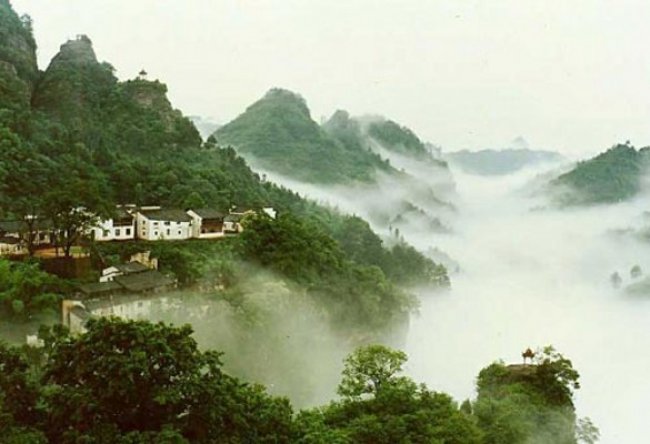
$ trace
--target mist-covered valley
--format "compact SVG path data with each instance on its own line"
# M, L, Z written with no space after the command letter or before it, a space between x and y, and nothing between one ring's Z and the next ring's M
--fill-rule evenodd
M630 272L637 264L643 271L650 266L650 243L631 235L647 227L647 195L645 191L629 201L591 206L557 206L552 194L540 192L540 185L574 167L561 158L550 162L532 163L513 173L494 175L468 174L453 166L443 174L454 179L453 210L423 206L423 210L442 216L451 228L444 231L429 228L416 222L401 227L399 236L419 250L444 263L450 269L452 284L450 290L414 288L419 304L402 347L409 354L408 374L435 389L449 393L460 400L476 397L474 378L486 362L501 359L508 363L521 362L520 353L526 348L551 344L571 359L581 375L581 389L576 392L576 407L580 416L589 416L600 429L602 443L636 442L645 429L642 415L630 414L641 409L650 393L644 382L650 359L643 351L650 345L650 336L644 320L650 316L650 303L645 290L636 295L626 291L646 278ZM316 201L367 218L389 245L394 235L372 217L382 208L388 212L394 206L395 196L409 196L408 186L397 190L386 177L374 186L327 186L305 183L262 170L269 180L282 184ZM408 170L417 180L435 181L436 169L421 175ZM611 282L614 272L622 277L621 285Z

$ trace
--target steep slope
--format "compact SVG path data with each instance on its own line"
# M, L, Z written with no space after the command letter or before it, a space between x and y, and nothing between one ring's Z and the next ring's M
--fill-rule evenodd
M378 225L386 229L398 228L404 230L447 231L446 224L441 221L453 207L447 201L453 197L455 185L447 164L437 157L437 153L431 146L424 143L408 128L382 117L351 117L346 111L338 110L323 124L323 128L330 136L351 149L372 151L388 162L393 167L398 170L398 174L384 175L373 189L364 188L363 192L366 198L363 202L355 202L356 209Z
M332 138L311 119L309 110L303 98L292 92L280 89L272 89L264 97L248 107L244 113L231 122L217 130L215 135L220 144L231 144L243 155L252 159L261 167L305 182L337 184L357 182L374 182L377 171L393 172L392 168L382 161L380 157L356 145L346 145Z
M325 310L336 308L351 314L350 328L383 328L388 321L404 322L413 299L398 286L425 281L437 285L448 285L446 271L403 243L388 249L364 222L348 227L351 218L304 200L294 193L262 180L232 148L222 148L211 139L204 143L190 120L174 109L167 98L165 84L140 78L124 82L117 81L109 64L98 62L89 37L81 36L63 45L35 86L32 109L27 112L28 131L20 135L0 124L0 144L4 148L0 166L0 202L4 217L16 220L31 216L51 220L57 233L80 233L79 225L62 226L61 215L71 215L79 205L96 214L108 216L117 203L156 204L165 206L230 208L234 205L251 207L274 206L279 214L277 221L261 220L258 229L249 226L248 235L264 239L266 229L270 240L244 254L239 239L228 244L240 253L241 259L266 266L263 258L273 257L268 268L295 261L294 274L283 268L278 271L322 304ZM176 250L169 261L181 268L194 261L203 262L195 242ZM309 271L301 267L300 256L335 256L340 266L328 268L313 260ZM316 139L342 152L343 147L331 139L316 125ZM367 241L360 245L351 240L351 233ZM300 115L308 117L307 108L295 110ZM289 106L299 105L299 101L289 98ZM321 301L316 294L327 294L327 299ZM373 317L380 310L385 317ZM118 244L118 251L128 248ZM364 319L374 324L362 325Z
M20 129L27 117L33 84L38 75L38 69L36 61L36 44L32 35L31 20L28 16L19 17L11 7L8 0L0 0L0 124L6 124L15 129Z
M638 150L628 144L615 146L593 158L578 163L575 168L551 181L549 188L557 202L563 205L582 205L617 202L634 197L642 190L642 178L650 164L650 148L645 148Z

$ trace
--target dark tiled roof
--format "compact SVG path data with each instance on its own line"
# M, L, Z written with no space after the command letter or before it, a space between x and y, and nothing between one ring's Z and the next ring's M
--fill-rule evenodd
M202 208L200 209L195 209L191 210L193 211L197 214L203 219L223 219L225 215L224 213L218 210L209 208Z
M155 270L149 270L149 271L119 276L115 277L114 281L130 292L141 292L148 291L172 285L174 281Z
M150 220L165 221L188 222L192 220L190 216L184 211L180 209L159 209L155 210L140 210L140 213Z
M119 264L114 266L116 268L121 272L125 274L137 273L142 272L149 270L149 268L141 263L136 261L123 264Z
M19 220L6 220L4 221L0 221L0 232L8 232L13 233L18 232L25 229L24 222Z
M231 222L238 222L241 220L242 216L238 214L229 214L224 217L224 221Z
M245 207L243 206L239 207L235 206L230 212L232 214L243 214L251 212L255 212L255 209L254 209L250 207Z
M121 291L123 290L123 286L113 281L103 282L94 283L82 284L78 286L79 290L85 295L90 297L103 295Z
M19 232L22 230L26 230L27 226L24 221L20 220L5 220L0 222L0 232ZM49 229L53 227L50 220L38 220L35 225L36 230L40 230Z
M14 237L2 236L4 237L0 237L0 244L16 245L20 244L22 241L18 238Z

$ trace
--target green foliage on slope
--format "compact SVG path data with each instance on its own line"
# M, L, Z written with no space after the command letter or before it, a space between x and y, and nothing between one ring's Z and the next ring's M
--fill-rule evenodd
M233 149L219 146L213 138L203 143L194 125L168 102L165 84L140 78L124 82L117 81L110 64L98 62L89 37L80 36L65 43L35 84L33 96L23 124L15 127L0 124L0 140L5 156L0 161L0 206L3 218L21 220L51 220L60 236L56 236L57 244L69 255L71 245L78 242L83 229L93 222L87 212L107 217L117 203L153 204L185 208L199 203L226 211L234 205L256 208L273 205L281 214L290 213L296 216L295 225L286 230L284 240L299 249L296 254L308 254L313 246L333 247L345 265L331 270L325 257L317 257L310 267L299 267L285 276L298 283L310 281L313 273L328 277L328 282L336 283L326 294L355 307L350 317L371 320L376 325L391 316L372 317L375 312L393 310L403 316L405 305L389 303L384 307L366 303L370 292L380 301L401 301L401 293L393 285L436 281L427 273L436 266L412 249L402 249L400 255L386 249L367 224L357 224L353 231L346 228L346 217L302 199L298 195L262 180ZM261 119L279 138L271 140L274 149L282 149L282 140L300 139L300 134L310 134L306 139L315 150L309 160L318 164L318 170L342 172L348 179L374 171L376 160L383 169L385 164L365 151L353 153L331 138L313 122L303 101L292 93L274 90L241 118ZM191 257L206 258L194 245L178 250L161 248L161 263L185 285L193 285L201 278L203 267L192 268L186 264L198 265ZM248 258L275 268L278 264L265 261L268 255L291 262L292 256L276 255L274 242L270 242L249 252ZM372 240L360 246L347 241L348 236L360 236ZM335 165L322 169L321 158L328 159L333 152ZM341 162L352 167L356 172L341 170ZM263 133L254 134L266 143ZM409 262L418 266L408 271ZM379 255L369 252L378 248ZM299 227L310 227L304 233Z
M200 350L189 326L175 327L167 324L113 319L100 319L89 321L86 333L74 336L59 328L41 330L44 348L37 349L8 347L0 343L0 428L4 442L17 443L289 443L393 444L398 442L466 444L517 443L574 444L579 436L585 442L595 442L599 431L587 420L576 422L570 393L579 376L570 362L555 352L544 353L536 363L524 368L495 364L483 370L478 378L478 398L473 406L466 403L459 407L448 394L433 391L401 374L406 358L405 353L379 345L360 347L346 359L340 386L341 399L321 407L300 411L296 416L288 399L268 395L264 387L245 383L225 373L220 352Z
M220 144L232 144L240 153L251 156L263 167L300 180L316 183L328 183L373 182L377 170L389 172L393 170L375 154L356 145L344 144L331 137L312 119L304 99L292 92L279 89L271 89L264 97L248 107L244 113L231 122L218 129L215 134Z
M424 159L430 155L429 151L421 140L409 128L402 126L391 120L378 120L371 122L368 126L368 135L380 143L388 149L394 151L414 157Z
M489 444L503 443L524 444L532 441L542 443L575 444L577 440L576 417L573 402L573 391L579 387L579 376L569 360L550 347L536 352L534 363L527 365L513 365L507 366L501 363L494 363L481 371L477 380L478 398L472 407L481 427L485 432L485 442Z
M648 148L637 150L628 144L615 146L593 158L586 161L579 162L574 169L560 176L551 182L551 191L556 193L559 203L565 205L580 205L619 202L635 196L641 190L641 179L647 167L650 152Z

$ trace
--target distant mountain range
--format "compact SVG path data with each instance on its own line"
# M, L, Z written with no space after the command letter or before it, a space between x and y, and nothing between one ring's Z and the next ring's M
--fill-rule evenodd
M504 175L513 173L527 167L544 163L559 162L565 158L557 152L540 150L531 150L523 138L517 138L511 143L511 147L504 149L488 149L477 151L462 150L462 151L446 153L443 157L450 163L463 171L471 174L484 175Z

